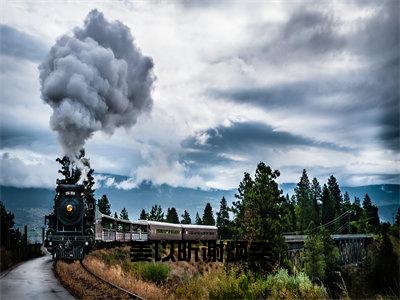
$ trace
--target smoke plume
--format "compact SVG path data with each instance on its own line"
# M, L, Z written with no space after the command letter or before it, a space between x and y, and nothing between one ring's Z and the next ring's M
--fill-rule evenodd
M73 158L84 145L86 140L92 136L95 131L102 131L112 134L117 127L129 127L135 124L139 115L143 112L151 110L152 104L151 91L154 80L152 59L143 55L135 44L129 28L119 21L108 22L102 13L96 10L92 10L85 19L84 26L73 30L73 36L65 35L59 38L50 51L46 59L39 67L42 99L53 108L53 113L50 120L51 128L57 132L65 154Z

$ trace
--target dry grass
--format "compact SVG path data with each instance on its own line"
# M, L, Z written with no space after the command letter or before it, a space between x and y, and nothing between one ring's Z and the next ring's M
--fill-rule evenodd
M61 261L58 261L55 265L55 271L61 282L71 293L80 299L129 299L128 295L116 289L105 283L101 282L96 278L83 269L79 262L74 262L70 263Z
M211 298L232 299L244 298L248 299L273 298L281 298L280 295L284 295L288 298L326 298L323 287L313 286L305 276L297 278L289 276L280 272L270 278L262 278L256 277L251 274L244 274L240 267L235 265L228 267L221 263L189 262L184 261L159 263L161 267L155 263L154 269L169 267L168 276L158 283L143 280L143 270L150 266L149 263L142 262L134 263L130 262L129 253L129 247L118 247L120 248L96 250L87 255L84 262L86 266L96 274L125 289L145 299L207 299ZM116 298L109 291L105 290L99 285L87 278L87 274L80 274L78 269L79 263L68 264L61 262L57 264L57 271L63 279L63 283L79 297L84 299L99 298ZM148 279L154 281L154 276Z
M98 275L121 287L134 293L145 299L165 299L168 294L168 290L161 286L157 286L152 283L146 282L138 278L131 273L127 273L122 269L121 265L107 265L98 259L94 257L88 256L84 262L87 267Z
M161 284L157 284L153 282L142 280L136 271L138 266L134 266L141 263L130 263L129 252L130 248L127 246L113 249L102 249L94 251L84 259L85 265L97 274L109 280L115 284L136 294L146 299L171 299L194 298L189 295L186 296L176 292L181 287L186 287L191 281L195 280L199 277L205 276L211 280L210 274L218 273L219 275L223 270L223 263L206 263L202 261L196 262L176 261L178 262L167 262L163 263L169 266L171 270L166 281Z

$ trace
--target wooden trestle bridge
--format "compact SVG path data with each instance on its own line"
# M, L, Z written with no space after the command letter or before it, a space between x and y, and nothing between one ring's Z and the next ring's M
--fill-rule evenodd
M374 238L372 234L334 234L330 236L336 243L338 247L340 255L340 261L341 265L357 264L361 263L363 258L366 254L368 244L372 242ZM307 238L307 235L285 235L286 242L288 245L289 258L296 259L304 249L304 243Z

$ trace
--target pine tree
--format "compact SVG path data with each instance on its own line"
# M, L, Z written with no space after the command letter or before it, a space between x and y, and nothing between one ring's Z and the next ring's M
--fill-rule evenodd
M231 237L231 226L229 218L229 213L226 198L224 197L223 196L220 202L220 209L218 213L217 211L217 218L216 225L218 228L218 232L220 239L226 239Z
M184 212L181 216L182 217L181 224L191 224L191 220L190 215L185 209Z
M0 202L0 234L1 232L0 239L1 243L0 245L3 246L9 247L11 243L11 238L10 238L12 230L15 224L14 219L14 214L10 212L7 212L6 208L3 202L1 200Z
M332 174L328 180L328 188L330 192L331 196L333 200L334 206L334 216L336 217L340 216L342 212L341 213L342 200L343 202L342 197L339 185L336 179ZM340 227L340 224L337 225Z
M311 218L314 223L316 226L320 225L321 221L320 211L319 207L319 203L323 201L321 201L322 194L321 187L317 179L317 178L314 177L312 181L311 190L312 210L312 214Z
M118 219L118 215L117 212L114 212L114 218L117 219Z
M108 199L106 195L103 195L98 201L98 203L97 203L99 211L103 214L111 216L110 204Z
M288 194L287 194L282 205L282 223L283 231L286 232L291 232L296 231L297 227L296 216L295 208L296 210L295 204L296 202L295 197L290 198Z
M385 294L385 293L389 292L393 294L395 292L398 296L400 280L400 260L393 249L393 245L388 233L389 226L384 224L380 233L382 237L380 242L374 243L367 253L367 256L365 260L365 269L367 272L367 279L368 285L378 292Z
M335 217L335 204L330 192L326 184L324 184L322 191L322 199L321 197L322 203L322 225L327 223L334 219Z
M248 227L246 223L245 217L245 213L247 208L246 205L249 199L253 198L253 187L254 183L249 173L245 172L243 180L239 183L238 194L235 194L235 196L238 200L233 202L233 205L230 210L234 213L235 217L232 224L233 232L236 239L243 239L247 235Z
M161 206L156 204L151 209L149 215L149 220L163 222L164 220L164 212L163 214Z
M199 212L196 212L195 223L197 225L202 225L202 221L198 213Z
M354 201L351 205L352 215L352 220L350 228L350 232L353 233L365 233L368 231L367 228L368 226L366 225L365 214L362 207L361 206L360 200L359 198L355 196Z
M127 211L125 207L121 210L120 217L120 219L125 220L129 220L128 212Z
M375 232L379 229L380 221L378 213L378 209L377 206L373 205L371 199L368 194L366 194L363 200L363 207L365 214L366 219L371 228L372 231Z
M257 167L254 182L246 172L242 182L240 183L237 196L235 195L239 200L235 202L232 209L235 215L234 227L238 226L235 231L242 234L236 238L252 241L268 241L272 248L268 260L261 263L256 262L250 265L250 269L265 273L269 273L285 254L287 250L285 241L282 232L282 205L285 200L280 189L276 181L280 174L278 170L274 171L262 162L260 162Z
M397 210L397 212L395 218L395 223L399 228L400 226L400 206Z
M169 207L167 211L166 222L170 223L179 224L179 220L177 212L175 208L173 207L170 209Z
M299 207L299 230L302 231L308 229L310 223L313 219L313 204L311 198L311 191L310 184L306 170L304 169L300 180L295 189L295 193Z
M95 180L93 176L94 170L90 165L90 161L84 157L85 153L84 149L81 149L80 153L79 158L87 172L86 177L83 181L84 191L85 201L86 199L88 209L87 212L87 217L89 222L94 222L95 216L95 211L94 209L96 204L96 200L94 195L95 191L94 187L95 183Z
M324 253L324 246L323 242L321 238L318 234L313 233L309 234L304 244L303 260L304 266L304 271L310 278L314 282L320 282L325 279L326 267L326 263Z
M347 191L346 191L343 196L343 207L344 209L342 210L346 211L351 210L351 206L350 197Z
M146 209L142 209L141 214L140 212L139 220L146 220L148 219L148 215L145 210Z
M64 177L64 179L58 179L56 180L57 184L66 184L69 182L71 175L70 168L71 162L69 158L70 157L65 156L62 158L57 158L56 161L61 164L61 170L58 171L58 173L62 174Z
M215 220L213 214L212 208L210 203L207 203L204 210L202 222L203 225L215 225Z

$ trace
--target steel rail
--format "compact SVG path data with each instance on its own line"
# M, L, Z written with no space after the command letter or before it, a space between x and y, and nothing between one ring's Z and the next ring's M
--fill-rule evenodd
M115 284L107 280L95 273L91 270L81 261L80 262L81 266L89 273L93 276L102 281L115 288L128 294L132 299L136 299L145 300L145 299L123 288L118 286Z

